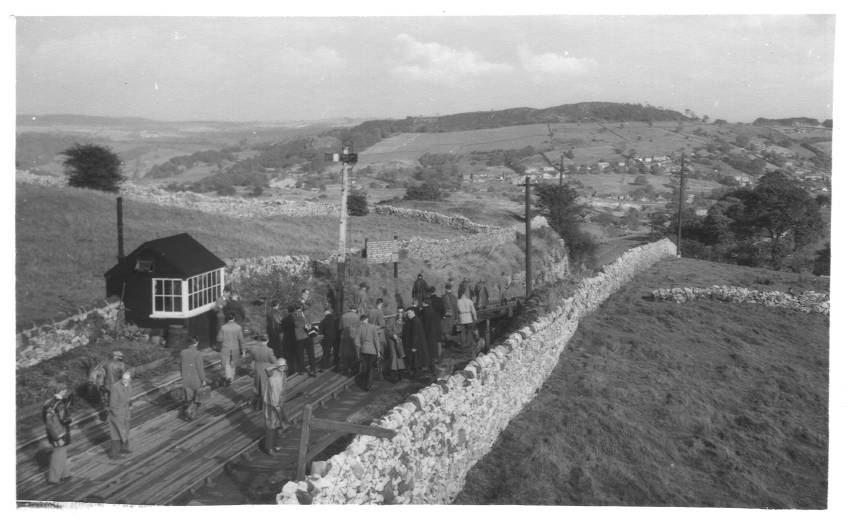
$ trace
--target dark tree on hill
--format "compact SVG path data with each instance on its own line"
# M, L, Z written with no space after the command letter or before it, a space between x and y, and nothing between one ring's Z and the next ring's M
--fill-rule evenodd
M61 153L67 157L64 162L65 173L68 177L68 184L72 186L93 189L110 192L117 192L119 184L126 179L121 173L122 160L108 147L91 144L76 144Z
M538 213L546 218L549 224L563 239L569 251L570 260L575 266L582 263L589 264L595 259L596 246L590 234L581 230L580 226L586 207L578 202L579 193L568 185L550 184L539 184L534 187L537 198L535 206Z
M779 172L773 172L764 175L753 189L738 190L727 195L724 199L738 199L738 203L732 205L726 209L725 214L734 221L731 227L740 237L752 240L767 239L770 246L770 257L774 268L779 268L783 252L794 251L820 237L825 227L818 202L813 198L794 180Z
M825 119L822 124L823 127L828 128L833 128L833 120L831 119Z
M426 182L418 186L409 186L406 191L404 198L406 200L419 200L434 201L442 199L442 193L439 186L437 184L430 182Z

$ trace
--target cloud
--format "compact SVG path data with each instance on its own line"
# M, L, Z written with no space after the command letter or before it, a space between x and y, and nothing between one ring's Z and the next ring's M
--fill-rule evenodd
M403 63L392 68L391 73L402 80L427 81L438 83L453 83L461 80L497 74L511 73L515 69L509 64L489 61L477 52L469 49L457 49L434 42L423 43L418 41L410 35L402 33L396 36Z
M560 54L553 53L533 54L526 44L519 46L517 53L523 70L532 75L533 79L540 80L552 76L577 76L585 74L597 66L597 62L591 58L578 58L569 56L567 52Z

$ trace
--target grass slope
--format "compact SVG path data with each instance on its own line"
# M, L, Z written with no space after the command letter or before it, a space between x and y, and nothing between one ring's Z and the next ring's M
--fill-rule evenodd
M640 505L787 508L825 508L827 504L828 420L828 318L751 305L703 301L683 305L642 300L642 296L654 287L734 284L769 290L790 287L824 290L823 284L788 274L688 260L669 260L658 264L608 300L595 314L584 320L539 394L507 427L491 451L472 469L456 504Z
M17 184L16 189L16 317L20 327L32 321L58 317L60 312L72 312L80 306L89 304L104 295L103 273L114 265L117 251L114 196L89 190L47 187ZM125 249L128 253L144 241L186 231L221 258L297 254L326 255L338 246L338 219L332 217L241 219L133 201L125 201ZM351 245L362 244L364 239L386 240L397 234L401 239L413 236L444 239L461 234L449 228L408 219L370 215L350 219L349 236Z

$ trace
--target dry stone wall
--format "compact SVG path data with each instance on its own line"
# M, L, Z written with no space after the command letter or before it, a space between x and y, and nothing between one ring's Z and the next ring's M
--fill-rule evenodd
M63 320L35 327L22 331L16 335L16 368L22 368L32 366L45 360L50 359L79 346L88 345L92 339L109 330L114 330L120 317L121 309L120 300L107 301L104 306L88 310L81 309L79 313Z
M328 504L449 504L462 488L468 470L489 451L501 432L534 396L556 365L561 353L582 318L591 312L635 275L663 258L675 255L675 246L667 239L630 250L595 276L582 281L572 297L563 300L555 310L509 336L506 341L468 364L465 370L422 390L372 424L397 431L392 440L365 436L357 436L343 452L326 461L314 463L312 475L305 481L287 483L277 497L279 504L317 503Z
M817 313L829 316L830 310L829 295L812 291L807 291L800 294L791 294L778 291L760 291L738 286L715 286L707 288L672 288L656 289L651 292L652 299L658 301L674 301L678 303L684 303L702 299L712 299L727 302L759 304L770 307L778 307L791 309L806 313Z

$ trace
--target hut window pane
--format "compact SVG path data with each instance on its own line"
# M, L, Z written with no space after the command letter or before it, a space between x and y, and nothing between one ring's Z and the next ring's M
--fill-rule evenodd
M189 279L189 288L190 294L189 307L189 311L213 303L217 299L221 292L221 278L218 270L215 270L195 276Z
M182 312L182 306L181 279L154 279L154 312Z

